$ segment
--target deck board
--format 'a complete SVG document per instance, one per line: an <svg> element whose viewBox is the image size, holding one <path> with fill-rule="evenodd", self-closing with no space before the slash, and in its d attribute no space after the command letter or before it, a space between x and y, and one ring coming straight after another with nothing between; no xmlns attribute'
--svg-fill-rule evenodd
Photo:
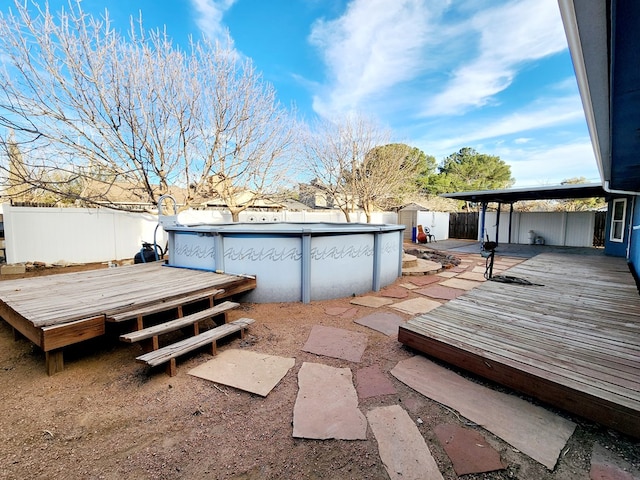
<svg viewBox="0 0 640 480"><path fill-rule="evenodd" d="M134 265L115 268L6 281L0 282L0 301L39 328L67 323L101 314L107 314L173 297L177 297L216 287L223 288L238 281L236 276L211 272L167 267L158 262Z"/></svg>
<svg viewBox="0 0 640 480"><path fill-rule="evenodd" d="M537 286L487 282L436 309L412 319L399 329L399 340L409 346L432 356L548 402L567 410L636 436L640 434L640 296L625 261L619 258L554 254L541 254L508 270L505 274L519 277L541 285Z"/></svg>

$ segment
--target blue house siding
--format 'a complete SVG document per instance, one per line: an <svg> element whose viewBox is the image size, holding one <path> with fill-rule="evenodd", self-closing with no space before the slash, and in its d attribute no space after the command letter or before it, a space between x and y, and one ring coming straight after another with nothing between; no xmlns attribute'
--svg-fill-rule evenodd
<svg viewBox="0 0 640 480"><path fill-rule="evenodd" d="M640 196L636 196L631 199L631 203L633 212L631 214L631 235L629 247L629 256L628 261L632 266L634 271L636 272L640 271L640 229L636 230L632 226L640 226Z"/></svg>

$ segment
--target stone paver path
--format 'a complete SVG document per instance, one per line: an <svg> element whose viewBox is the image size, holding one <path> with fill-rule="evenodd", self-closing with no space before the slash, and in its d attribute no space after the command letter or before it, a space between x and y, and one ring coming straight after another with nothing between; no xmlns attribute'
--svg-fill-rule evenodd
<svg viewBox="0 0 640 480"><path fill-rule="evenodd" d="M295 364L295 359L264 354L245 350L230 349L221 352L211 360L194 368L187 373L191 375L207 380L247 391L265 397L275 387Z"/></svg>
<svg viewBox="0 0 640 480"><path fill-rule="evenodd" d="M391 406L375 408L367 413L367 418L378 444L380 457L391 480L442 480L443 478L422 435L405 410L396 404Z"/></svg>
<svg viewBox="0 0 640 480"><path fill-rule="evenodd" d="M346 330L328 326L314 325L306 342L302 349L307 352L330 357L342 359L354 362L359 362L366 348L368 338L366 334Z"/></svg>
<svg viewBox="0 0 640 480"><path fill-rule="evenodd" d="M449 370L434 363L421 356L414 356L397 364L391 371L396 378L420 393L455 410L468 419L482 426L525 454L552 470L555 465L562 450L576 427L574 423L520 398L490 389L466 379Z"/></svg>
<svg viewBox="0 0 640 480"><path fill-rule="evenodd" d="M351 300L350 304L365 306L374 308L378 308L387 305L392 304L393 300L388 298L369 296L365 296L361 297L358 297Z"/></svg>
<svg viewBox="0 0 640 480"><path fill-rule="evenodd" d="M337 368L315 363L304 362L298 373L298 381L299 389L293 412L293 438L321 439L366 440L367 420L358 408L358 396L353 385L352 374L350 368Z"/></svg>
<svg viewBox="0 0 640 480"><path fill-rule="evenodd" d="M359 399L364 399L378 396L396 394L397 392L391 381L380 369L380 368L374 365L356 370L356 389Z"/></svg>
<svg viewBox="0 0 640 480"><path fill-rule="evenodd" d="M353 321L356 323L365 326L389 336L396 335L397 337L399 326L404 324L405 320L399 315L389 312L375 312L371 314Z"/></svg>
<svg viewBox="0 0 640 480"><path fill-rule="evenodd" d="M492 448L480 432L455 425L441 424L434 427L434 432L452 462L454 470L458 475L489 472L504 469L499 452Z"/></svg>
<svg viewBox="0 0 640 480"><path fill-rule="evenodd" d="M414 299L407 300L393 304L390 307L395 309L401 312L406 313L412 315L416 315L427 312L435 308L439 307L442 303L424 298L412 298Z"/></svg>

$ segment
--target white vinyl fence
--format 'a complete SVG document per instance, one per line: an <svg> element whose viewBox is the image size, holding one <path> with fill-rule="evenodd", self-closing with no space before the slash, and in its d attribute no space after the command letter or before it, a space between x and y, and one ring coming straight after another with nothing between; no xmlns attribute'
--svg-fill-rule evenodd
<svg viewBox="0 0 640 480"><path fill-rule="evenodd" d="M158 216L152 214L121 212L108 209L73 208L14 207L9 204L3 204L5 239L5 254L7 263L21 263L35 261L50 263L87 263L131 259L140 249L143 241L153 243ZM273 212L251 211L242 212L239 219L243 222L327 222L344 223L344 216L340 211L327 211ZM206 210L189 210L179 214L178 221L183 224L198 223L231 223L231 215L222 211ZM397 215L392 212L375 212L371 223L397 223ZM164 248L168 237L162 228L156 230L156 243ZM352 222L366 222L365 214L356 212L352 216Z"/></svg>
<svg viewBox="0 0 640 480"><path fill-rule="evenodd" d="M86 263L128 259L133 257L140 249L143 241L153 242L154 230L157 224L157 216L148 214L121 212L108 209L13 207L9 204L2 204L4 222L6 259L7 263L17 263L33 261L41 261L47 263L65 262L70 263ZM163 230L158 228L158 244L164 247L166 240L166 236Z"/></svg>
<svg viewBox="0 0 640 480"><path fill-rule="evenodd" d="M511 243L518 244L528 244L539 237L538 242L542 242L547 245L558 246L589 247L593 245L593 240L595 224L595 212L514 212L511 221ZM507 243L509 238L509 212L501 212L499 228L499 243ZM490 240L495 241L497 220L497 212L487 212L485 219L485 235L489 234ZM480 216L478 230L480 233L481 221Z"/></svg>
<svg viewBox="0 0 640 480"><path fill-rule="evenodd" d="M436 240L445 240L449 238L449 213L428 211L417 211L417 224L429 228L430 233L434 236Z"/></svg>

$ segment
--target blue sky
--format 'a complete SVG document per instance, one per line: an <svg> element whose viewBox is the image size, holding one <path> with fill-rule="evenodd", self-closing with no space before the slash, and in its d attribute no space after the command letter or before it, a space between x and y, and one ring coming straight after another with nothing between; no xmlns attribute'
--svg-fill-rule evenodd
<svg viewBox="0 0 640 480"><path fill-rule="evenodd" d="M482 153L497 155L510 165L517 187L556 184L567 178L580 176L600 182L556 0L97 0L84 0L82 4L86 12L99 13L107 7L114 22L126 29L131 15L142 15L146 28L164 27L177 44L185 44L189 36L221 38L228 32L238 53L251 59L264 78L274 85L283 104L295 104L300 114L309 121L317 116L332 118L352 111L370 115L393 130L396 140L419 148L439 161L463 147L472 147ZM52 9L65 2L51 0Z"/></svg>

